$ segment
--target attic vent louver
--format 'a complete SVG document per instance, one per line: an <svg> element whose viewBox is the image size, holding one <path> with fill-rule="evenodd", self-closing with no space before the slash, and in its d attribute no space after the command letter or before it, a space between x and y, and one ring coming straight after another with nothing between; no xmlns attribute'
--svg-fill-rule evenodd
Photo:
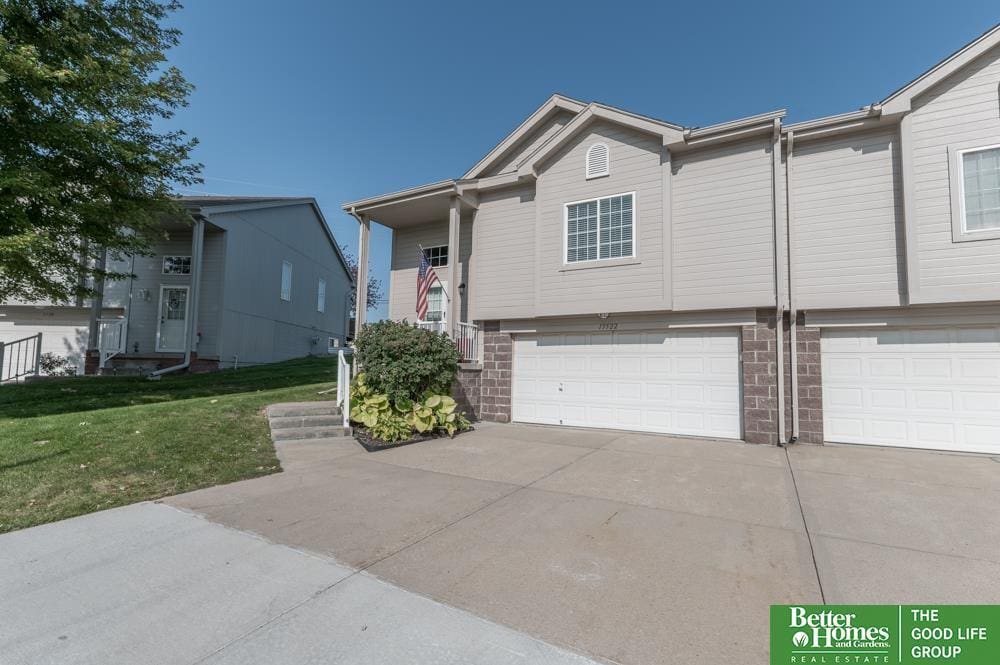
<svg viewBox="0 0 1000 665"><path fill-rule="evenodd" d="M586 156L586 178L589 179L609 175L610 171L609 162L609 150L607 145L602 143L593 144L587 151Z"/></svg>

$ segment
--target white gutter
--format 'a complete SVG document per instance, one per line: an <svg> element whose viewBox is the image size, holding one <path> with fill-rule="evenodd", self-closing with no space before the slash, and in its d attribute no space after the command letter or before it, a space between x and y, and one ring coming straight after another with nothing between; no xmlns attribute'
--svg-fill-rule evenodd
<svg viewBox="0 0 1000 665"><path fill-rule="evenodd" d="M191 363L192 347L198 342L195 338L196 333L200 300L200 288L201 280L205 219L200 212L193 213L195 221L192 242L191 298L187 306L190 313L185 342L185 352L183 361L179 364L151 372L146 378L153 380L157 379L163 375L183 370L189 368Z"/></svg>
<svg viewBox="0 0 1000 665"><path fill-rule="evenodd" d="M783 277L780 267L781 249L782 241L777 209L781 140L781 118L774 118L772 134L772 223L774 247L776 312L776 335L777 395L778 445L786 444L786 431L784 411L784 306Z"/></svg>
<svg viewBox="0 0 1000 665"><path fill-rule="evenodd" d="M798 314L793 279L795 236L794 227L792 223L793 210L792 179L794 143L795 134L793 130L788 130L786 148L786 209L788 269L789 291L788 296L790 316L790 354L792 433L788 443L796 443L799 437L799 413L798 406L799 400L797 366L797 318Z"/></svg>

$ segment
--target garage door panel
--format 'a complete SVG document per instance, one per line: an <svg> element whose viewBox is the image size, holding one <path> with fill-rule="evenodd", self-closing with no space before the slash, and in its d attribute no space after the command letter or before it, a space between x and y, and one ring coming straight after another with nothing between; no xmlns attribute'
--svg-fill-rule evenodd
<svg viewBox="0 0 1000 665"><path fill-rule="evenodd" d="M832 441L1000 453L1000 327L989 326L927 329L851 330L823 330L822 343L824 425L827 439Z"/></svg>
<svg viewBox="0 0 1000 665"><path fill-rule="evenodd" d="M687 330L569 335L516 336L514 344L513 418L520 421L736 438L741 435L739 375L738 334L735 330L692 331ZM576 371L579 366L588 368L584 374Z"/></svg>

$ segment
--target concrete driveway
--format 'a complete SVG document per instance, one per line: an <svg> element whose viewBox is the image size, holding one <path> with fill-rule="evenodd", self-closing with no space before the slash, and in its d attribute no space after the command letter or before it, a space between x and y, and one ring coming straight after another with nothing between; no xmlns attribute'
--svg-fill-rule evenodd
<svg viewBox="0 0 1000 665"><path fill-rule="evenodd" d="M629 663L689 662L695 658L766 663L770 603L1000 602L1000 462L989 458L841 446L780 448L603 431L484 424L462 436L369 454L352 442L291 444L280 447L285 473L172 497L167 504L208 518L172 511L177 515L324 565L294 583L243 562L244 574L207 582L213 593L192 602L197 612L209 608L240 622L216 626L208 662L467 662L577 662L569 651L600 662ZM37 544L32 532L60 534L79 519L1 537L0 557L10 557L4 540L26 538L32 545L6 562L25 567L24 557L46 562L38 581L60 569L51 545ZM139 602L128 616L178 622L176 633L204 640L205 623L180 621L183 597L175 609ZM69 576L50 585L52 594L71 588L78 608L100 605L97 585L78 588ZM127 597L170 596L169 587L153 573L146 581L130 577ZM391 629L361 639L358 624L379 626L383 613L389 622L414 629L411 643ZM16 601L7 609L18 617L45 613L44 604ZM121 528L115 550L127 553L135 538ZM490 649L486 658L459 651L460 643ZM139 631L132 638L133 648L159 641ZM3 587L2 597L20 599L24 586ZM161 538L167 553L178 549L169 530ZM181 656L148 662L202 662ZM37 629L37 639L53 639L54 632ZM284 563L308 572L314 563ZM232 589L235 580L256 590ZM407 644L418 649L399 660ZM79 520L100 520L111 511ZM430 657L441 652L458 660ZM159 564L172 567L166 553ZM145 509L172 510L146 503Z"/></svg>

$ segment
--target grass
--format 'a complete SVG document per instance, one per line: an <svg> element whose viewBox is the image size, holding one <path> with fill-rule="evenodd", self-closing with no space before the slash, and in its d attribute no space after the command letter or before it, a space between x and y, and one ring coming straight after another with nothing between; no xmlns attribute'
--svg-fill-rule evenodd
<svg viewBox="0 0 1000 665"><path fill-rule="evenodd" d="M331 399L316 393L336 384L336 360L325 358L310 358L265 366L205 374L166 376L157 383L136 377L55 379L0 387L0 533L145 500L280 471L262 408L276 402Z"/></svg>

